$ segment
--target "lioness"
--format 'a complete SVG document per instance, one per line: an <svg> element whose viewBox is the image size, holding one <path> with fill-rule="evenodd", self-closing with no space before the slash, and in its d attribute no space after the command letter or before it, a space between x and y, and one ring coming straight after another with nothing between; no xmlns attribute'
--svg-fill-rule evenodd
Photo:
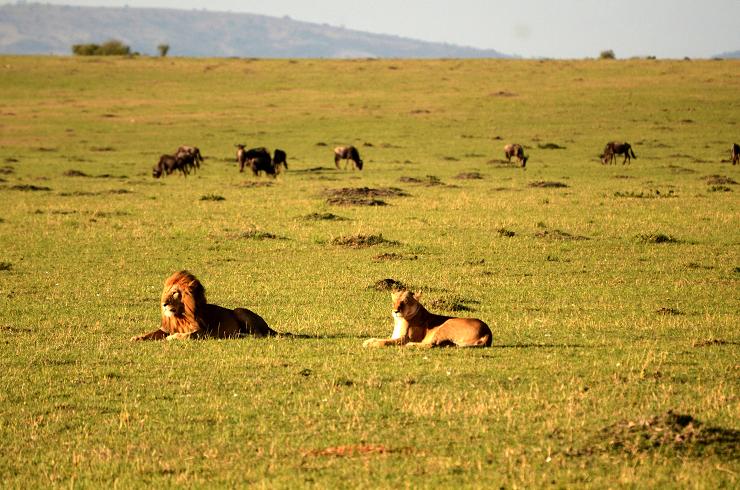
<svg viewBox="0 0 740 490"><path fill-rule="evenodd" d="M392 292L392 311L394 319L394 330L391 339L369 339L362 343L364 347L378 347L390 345L434 347L455 345L461 347L479 347L490 346L492 342L492 333L489 327L479 319L469 318L458 318L439 315L431 313L418 302L420 295L409 291Z"/></svg>

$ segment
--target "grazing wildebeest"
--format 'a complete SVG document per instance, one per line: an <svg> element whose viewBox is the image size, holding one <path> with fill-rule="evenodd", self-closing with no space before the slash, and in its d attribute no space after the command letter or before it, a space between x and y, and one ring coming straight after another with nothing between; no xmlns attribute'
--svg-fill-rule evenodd
<svg viewBox="0 0 740 490"><path fill-rule="evenodd" d="M280 173L283 170L287 170L288 168L287 160L287 156L286 152L280 149L275 149L273 158L272 163L276 173Z"/></svg>
<svg viewBox="0 0 740 490"><path fill-rule="evenodd" d="M616 142L612 141L607 143L601 156L603 164L616 163L616 155L623 154L624 156L623 164L631 162L631 158L637 158L630 144L625 142Z"/></svg>
<svg viewBox="0 0 740 490"><path fill-rule="evenodd" d="M734 143L731 150L731 160L733 165L737 164L740 160L740 146L736 143Z"/></svg>
<svg viewBox="0 0 740 490"><path fill-rule="evenodd" d="M512 156L516 156L520 163L521 167L525 167L529 157L528 155L524 155L524 151L522 146L518 144L514 143L505 145L504 149L506 159L510 162Z"/></svg>
<svg viewBox="0 0 740 490"><path fill-rule="evenodd" d="M203 162L203 158L200 152L199 148L185 145L181 145L175 153L176 158L182 159L188 167L192 167L194 171L200 168L200 163Z"/></svg>
<svg viewBox="0 0 740 490"><path fill-rule="evenodd" d="M239 164L239 171L243 172L245 166L249 166L251 169L254 175L258 175L262 171L269 175L275 176L275 167L273 166L272 159L267 149L262 147L246 150L244 144L236 144L237 149L236 159Z"/></svg>
<svg viewBox="0 0 740 490"><path fill-rule="evenodd" d="M152 174L154 178L158 178L164 175L169 175L178 169L185 177L189 172L189 168L183 159L178 158L174 155L162 154L157 164L153 168Z"/></svg>
<svg viewBox="0 0 740 490"><path fill-rule="evenodd" d="M345 159L345 170L349 160L352 160L354 164L354 168L362 171L363 165L363 161L360 157L358 150L353 146L341 146L334 149L335 166L339 169L339 164L340 160Z"/></svg>

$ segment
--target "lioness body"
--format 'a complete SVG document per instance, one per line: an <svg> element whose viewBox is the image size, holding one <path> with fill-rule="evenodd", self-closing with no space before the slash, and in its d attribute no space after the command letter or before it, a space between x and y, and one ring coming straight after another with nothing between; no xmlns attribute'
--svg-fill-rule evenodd
<svg viewBox="0 0 740 490"><path fill-rule="evenodd" d="M375 347L391 345L435 347L453 345L464 347L477 347L490 346L492 342L492 333L488 325L479 319L471 318L458 318L434 314L425 309L418 301L418 296L408 291L392 292L393 305L394 329L391 339L368 339L362 344L367 347Z"/></svg>
<svg viewBox="0 0 740 490"><path fill-rule="evenodd" d="M165 282L161 304L162 313L161 326L158 330L133 337L131 340L150 340L212 337L217 338L230 338L244 335L267 336L276 334L259 315L245 308L228 309L214 304L207 303L204 288L195 276L186 271L175 272Z"/></svg>

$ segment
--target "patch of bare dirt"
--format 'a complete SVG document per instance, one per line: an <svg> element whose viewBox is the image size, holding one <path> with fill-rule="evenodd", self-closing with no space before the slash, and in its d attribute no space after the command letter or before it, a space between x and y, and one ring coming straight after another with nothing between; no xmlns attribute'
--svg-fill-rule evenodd
<svg viewBox="0 0 740 490"><path fill-rule="evenodd" d="M10 187L11 190L28 191L50 191L51 188L44 186L38 186L31 184L17 184L19 185L14 185Z"/></svg>
<svg viewBox="0 0 740 490"><path fill-rule="evenodd" d="M303 219L309 221L343 221L348 219L331 213L316 213L316 212L304 216Z"/></svg>
<svg viewBox="0 0 740 490"><path fill-rule="evenodd" d="M302 457L355 457L379 455L383 455L397 453L408 453L412 451L408 448L390 448L384 445L368 444L362 444L360 445L345 445L335 446L319 449L306 450L302 452Z"/></svg>
<svg viewBox="0 0 740 490"><path fill-rule="evenodd" d="M373 285L369 286L370 289L374 289L378 291L399 291L406 290L407 286L403 282L390 278L387 278L376 281Z"/></svg>
<svg viewBox="0 0 740 490"><path fill-rule="evenodd" d="M483 179L483 176L478 172L464 172L459 174L454 178L461 180L479 180Z"/></svg>
<svg viewBox="0 0 740 490"><path fill-rule="evenodd" d="M479 302L475 300L454 296L450 297L444 297L435 299L429 302L429 309L434 310L440 310L458 312L466 312L475 311L475 309L468 304L479 304Z"/></svg>
<svg viewBox="0 0 740 490"><path fill-rule="evenodd" d="M373 261L384 261L407 260L417 260L419 256L413 255L407 255L395 253L383 253L373 257Z"/></svg>
<svg viewBox="0 0 740 490"><path fill-rule="evenodd" d="M683 313L679 310L675 308L667 307L662 307L657 310L656 309L656 313L660 315L675 316L683 315Z"/></svg>
<svg viewBox="0 0 740 490"><path fill-rule="evenodd" d="M648 234L639 234L636 238L640 241L644 243L652 243L656 244L669 243L679 243L680 241L672 236L661 233L652 233Z"/></svg>
<svg viewBox="0 0 740 490"><path fill-rule="evenodd" d="M560 240L575 240L573 241L589 240L590 238L585 236L579 235L574 235L568 232L556 229L551 230L543 230L535 233L535 237L540 238L546 238Z"/></svg>
<svg viewBox="0 0 740 490"><path fill-rule="evenodd" d="M553 150L557 150L566 149L566 147L555 143L546 143L542 144L538 143L538 148L540 149Z"/></svg>
<svg viewBox="0 0 740 490"><path fill-rule="evenodd" d="M737 185L737 182L733 179L729 177L715 174L715 175L706 176L705 180L708 185Z"/></svg>
<svg viewBox="0 0 740 490"><path fill-rule="evenodd" d="M436 176L432 175L428 175L423 178L420 178L404 176L400 177L400 182L405 183L419 184L427 186L442 186L447 185Z"/></svg>
<svg viewBox="0 0 740 490"><path fill-rule="evenodd" d="M324 194L327 196L327 203L334 205L351 205L374 206L384 206L388 204L384 201L376 198L379 197L399 197L409 195L402 190L394 187L384 188L376 188L363 187L359 188L343 188L326 190Z"/></svg>
<svg viewBox="0 0 740 490"><path fill-rule="evenodd" d="M270 187L274 185L274 183L270 181L245 181L236 185L236 187L245 188L255 188Z"/></svg>
<svg viewBox="0 0 740 490"><path fill-rule="evenodd" d="M535 181L528 184L528 187L537 188L565 188L570 187L566 184L561 182L555 181Z"/></svg>
<svg viewBox="0 0 740 490"><path fill-rule="evenodd" d="M663 414L636 420L623 420L603 428L591 441L587 447L580 451L576 451L576 455L589 455L600 452L615 452L633 455L655 451L674 451L685 456L697 456L712 455L733 460L740 458L740 431L730 428L708 426L689 414L680 414L670 410Z"/></svg>
<svg viewBox="0 0 740 490"><path fill-rule="evenodd" d="M693 347L705 347L713 346L736 345L740 345L740 342L714 338L704 339L705 340L694 341L692 344Z"/></svg>
<svg viewBox="0 0 740 490"><path fill-rule="evenodd" d="M356 235L337 237L331 240L331 244L351 248L365 248L382 244L397 245L398 242L385 239L382 234L376 235L369 235L360 234Z"/></svg>

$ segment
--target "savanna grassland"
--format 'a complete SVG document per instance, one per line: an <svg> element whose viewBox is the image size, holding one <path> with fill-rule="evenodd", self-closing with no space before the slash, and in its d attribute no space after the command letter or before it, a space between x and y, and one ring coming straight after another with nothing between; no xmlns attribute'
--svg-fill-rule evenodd
<svg viewBox="0 0 740 490"><path fill-rule="evenodd" d="M515 61L293 60L0 57L0 477L5 488L150 486L365 487L635 487L736 488L740 477L740 230L740 167L728 163L731 142L740 140L740 63L735 61ZM169 274L185 267L201 279L212 303L258 311L275 329L305 337L130 343L129 337L158 328L161 285ZM494 330L494 347L474 350L364 349L362 340L392 333L388 285L393 281L422 292L422 302L434 312L482 318ZM287 150L290 170L274 180L236 171L235 143ZM150 170L160 156L183 144L197 145L207 159L195 175L153 179ZM629 140L638 158L629 165L601 165L598 156L607 140ZM354 143L366 163L362 172L334 169L332 147ZM502 159L504 143L522 142L530 158L525 170Z"/></svg>

